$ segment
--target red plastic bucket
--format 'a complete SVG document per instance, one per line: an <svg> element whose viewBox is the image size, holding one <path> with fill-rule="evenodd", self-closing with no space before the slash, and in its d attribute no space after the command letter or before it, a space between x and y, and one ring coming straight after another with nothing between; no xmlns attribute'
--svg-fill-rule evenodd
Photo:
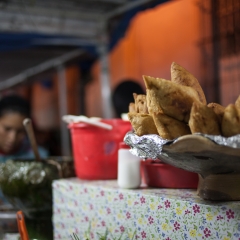
<svg viewBox="0 0 240 240"><path fill-rule="evenodd" d="M190 172L158 161L150 160L145 160L147 161L143 161L141 167L142 167L143 181L145 183L150 187L165 188L181 188L196 189L198 185L198 174L196 173Z"/></svg>
<svg viewBox="0 0 240 240"><path fill-rule="evenodd" d="M125 121L121 119L105 119L100 121L112 125L112 130L108 130L91 125L83 123L78 123L70 124L69 126L71 133L72 145L76 176L82 179L91 180L96 180L117 179L117 171L118 155L119 143L123 141L125 134L132 129L131 125L129 121Z"/></svg>

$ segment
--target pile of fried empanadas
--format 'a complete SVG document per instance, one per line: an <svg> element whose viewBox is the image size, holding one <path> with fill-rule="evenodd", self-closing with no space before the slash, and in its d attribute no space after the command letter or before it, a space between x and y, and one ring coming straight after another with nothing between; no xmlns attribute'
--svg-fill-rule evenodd
<svg viewBox="0 0 240 240"><path fill-rule="evenodd" d="M146 95L133 93L134 102L129 104L129 110L128 117L136 134L140 136L148 134L159 134L162 138L171 140L187 134L196 133L201 133L213 135L221 135L227 137L229 137L240 133L240 95L234 104L229 104L226 108L217 103L207 103L204 93L197 79L189 72L174 61L171 66L171 80L167 80L160 78L156 78L144 75L143 78L146 88Z"/></svg>

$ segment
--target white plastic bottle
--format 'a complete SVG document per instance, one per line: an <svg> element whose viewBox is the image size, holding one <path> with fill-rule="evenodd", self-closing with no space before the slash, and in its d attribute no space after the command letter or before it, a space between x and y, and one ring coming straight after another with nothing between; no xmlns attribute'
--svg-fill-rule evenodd
<svg viewBox="0 0 240 240"><path fill-rule="evenodd" d="M134 155L129 151L130 147L123 142L119 144L118 157L118 186L121 188L137 188L139 187L141 183L140 164L140 158Z"/></svg>

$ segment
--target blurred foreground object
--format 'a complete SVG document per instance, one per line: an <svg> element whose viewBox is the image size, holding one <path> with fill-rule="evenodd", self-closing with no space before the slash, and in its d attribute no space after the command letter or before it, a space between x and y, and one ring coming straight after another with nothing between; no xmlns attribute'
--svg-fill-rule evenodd
<svg viewBox="0 0 240 240"><path fill-rule="evenodd" d="M24 216L22 211L18 211L17 214L17 219L18 227L21 239L22 240L29 240L28 232L26 226Z"/></svg>
<svg viewBox="0 0 240 240"><path fill-rule="evenodd" d="M34 161L22 160L9 160L5 163L0 163L0 186L4 195L7 199L14 207L23 211L26 217L35 219L38 218L47 218L52 215L52 189L51 185L53 180L58 179L64 177L73 177L74 173L72 159L66 158L66 159L59 157L59 159L54 159L54 158L42 160L38 162Z"/></svg>

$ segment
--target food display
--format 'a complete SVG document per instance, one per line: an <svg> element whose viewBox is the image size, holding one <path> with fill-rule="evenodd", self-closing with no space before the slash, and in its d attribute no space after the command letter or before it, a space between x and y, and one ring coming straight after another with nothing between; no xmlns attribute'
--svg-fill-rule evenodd
<svg viewBox="0 0 240 240"><path fill-rule="evenodd" d="M204 93L197 79L184 68L173 62L171 68L171 80L147 76L143 76L146 88L146 97L141 96L142 102L142 106L147 106L147 112L141 112L140 108L136 106L140 103L136 102L137 96L134 97L135 102L130 105L128 116L134 131L127 133L124 139L125 143L129 145L133 154L145 159L150 159L154 160L159 159L163 162L178 168L199 174L199 178L198 193L200 197L209 200L240 200L240 192L238 182L240 182L240 96L232 103L225 107L218 103L207 103ZM157 134L152 130L156 128ZM147 118L149 124L145 123Z"/></svg>
<svg viewBox="0 0 240 240"><path fill-rule="evenodd" d="M144 75L143 78L146 88L146 95L133 93L135 103L130 103L128 116L134 130L139 137L148 134L157 134L165 139L172 140L184 135L196 133L200 133L212 135L220 135L225 137L229 137L240 134L240 96L234 104L230 104L226 107L222 106L218 103L207 103L204 93L197 79L185 69L176 63L174 61L171 66L171 80L167 80L162 78L156 78Z"/></svg>

